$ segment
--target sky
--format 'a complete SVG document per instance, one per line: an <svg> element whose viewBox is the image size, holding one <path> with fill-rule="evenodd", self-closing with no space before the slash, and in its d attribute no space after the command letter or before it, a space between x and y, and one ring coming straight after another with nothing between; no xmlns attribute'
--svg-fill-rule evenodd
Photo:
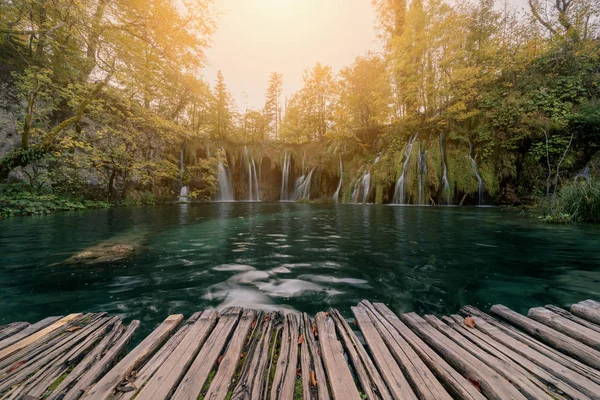
<svg viewBox="0 0 600 400"><path fill-rule="evenodd" d="M351 64L355 57L380 48L375 27L375 13L370 0L215 0L215 6L220 14L212 46L206 53L207 63L204 74L206 80L214 85L218 69L222 71L227 85L240 110L263 107L269 74L274 71L283 74L285 98L301 88L304 70L320 62L331 67L336 71Z"/></svg>

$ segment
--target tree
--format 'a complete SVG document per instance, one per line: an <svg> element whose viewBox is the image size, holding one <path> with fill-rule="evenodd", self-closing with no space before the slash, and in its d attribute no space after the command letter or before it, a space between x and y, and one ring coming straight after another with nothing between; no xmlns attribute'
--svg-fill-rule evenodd
<svg viewBox="0 0 600 400"><path fill-rule="evenodd" d="M283 76L273 71L270 75L267 91L265 97L265 104L263 114L267 124L267 128L270 134L277 140L278 140L282 116L282 112L280 102L281 95L283 90Z"/></svg>
<svg viewBox="0 0 600 400"><path fill-rule="evenodd" d="M233 119L233 102L230 94L225 84L222 72L219 70L217 73L217 81L213 91L212 120L211 134L213 138L220 140L224 139L227 134L231 131Z"/></svg>

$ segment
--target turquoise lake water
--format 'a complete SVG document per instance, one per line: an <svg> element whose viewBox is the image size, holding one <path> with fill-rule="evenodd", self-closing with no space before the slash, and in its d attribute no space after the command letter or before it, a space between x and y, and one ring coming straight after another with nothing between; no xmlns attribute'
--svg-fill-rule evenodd
<svg viewBox="0 0 600 400"><path fill-rule="evenodd" d="M169 314L182 312L185 316L207 307L221 308L233 305L266 309L284 308L312 313L336 306L346 317L351 315L350 308L362 299L385 302L396 312L453 313L466 303L488 310L491 305L501 303L523 313L531 307L550 303L563 306L588 298L600 299L600 225L551 225L495 208L361 206L349 205L307 205L291 203L215 203L98 210L0 220L0 325L17 320L36 321L47 316L78 312L103 311L142 321L144 332L152 329ZM144 244L141 251L127 262L92 266L64 264L65 260L75 253L106 240L127 240L131 238Z"/></svg>

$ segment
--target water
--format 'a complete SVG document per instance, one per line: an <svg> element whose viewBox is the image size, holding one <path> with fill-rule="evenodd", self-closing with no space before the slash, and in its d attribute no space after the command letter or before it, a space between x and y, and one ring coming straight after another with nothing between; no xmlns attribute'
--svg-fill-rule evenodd
<svg viewBox="0 0 600 400"><path fill-rule="evenodd" d="M403 205L401 204L405 204L405 191L406 175L408 171L409 164L413 146L417 136L416 133L409 141L406 146L403 154L404 156L404 160L402 172L400 177L397 182L395 187L394 194L393 203Z"/></svg>
<svg viewBox="0 0 600 400"><path fill-rule="evenodd" d="M247 147L244 147L244 156L246 160L247 165L248 183L248 201L260 201L260 191L257 171L255 161L252 155L249 154Z"/></svg>
<svg viewBox="0 0 600 400"><path fill-rule="evenodd" d="M311 186L312 176L314 172L315 168L312 168L308 174L304 174L297 179L296 182L294 192L293 200L297 201L304 199L310 199Z"/></svg>
<svg viewBox="0 0 600 400"><path fill-rule="evenodd" d="M233 190L228 170L225 166L222 161L219 161L217 169L217 181L218 179L217 191L215 199L217 201L234 201Z"/></svg>
<svg viewBox="0 0 600 400"><path fill-rule="evenodd" d="M342 187L343 179L343 165L341 155L339 156L340 162L340 169L339 176L340 174L338 185L333 197L334 202L337 203L339 202L340 191ZM337 151L337 147L336 145L336 149Z"/></svg>
<svg viewBox="0 0 600 400"><path fill-rule="evenodd" d="M478 205L483 205L483 195L484 187L482 179L479 173L479 170L476 162L472 155L473 150L473 146L470 140L469 141L469 159L471 160L474 170L475 175L478 183Z"/></svg>
<svg viewBox="0 0 600 400"><path fill-rule="evenodd" d="M169 314L182 312L186 317L203 308L237 305L267 309L280 307L312 313L336 306L345 316L351 316L350 307L363 299L386 302L394 311L445 314L457 312L462 305L471 304L486 310L493 304L502 303L522 313L532 307L550 303L563 306L588 298L600 299L600 254L597 250L600 225L551 225L493 208L312 205L289 203L213 203L114 209L64 213L49 216L12 218L0 222L0 325L17 320L36 321L51 315L64 315L71 312L106 312L142 320L142 333L147 333ZM74 253L116 236L145 241L143 250L123 264L87 266L67 265L62 262Z"/></svg>
<svg viewBox="0 0 600 400"><path fill-rule="evenodd" d="M189 190L188 186L182 186L180 190L179 201L181 203L187 203L190 201L189 198Z"/></svg>
<svg viewBox="0 0 600 400"><path fill-rule="evenodd" d="M421 150L421 143L419 140L418 157L418 204L420 205L427 204L427 200L425 197L424 190L427 184L427 149Z"/></svg>
<svg viewBox="0 0 600 400"><path fill-rule="evenodd" d="M282 170L282 179L280 195L280 201L290 201L289 194L289 178L291 158L291 154L286 152L284 155Z"/></svg>
<svg viewBox="0 0 600 400"><path fill-rule="evenodd" d="M444 137L444 133L440 131L440 148L442 163L443 174L442 175L442 185L443 191L446 195L446 205L451 205L450 193L450 189L448 177L448 170L446 162L445 154L444 141L445 143Z"/></svg>

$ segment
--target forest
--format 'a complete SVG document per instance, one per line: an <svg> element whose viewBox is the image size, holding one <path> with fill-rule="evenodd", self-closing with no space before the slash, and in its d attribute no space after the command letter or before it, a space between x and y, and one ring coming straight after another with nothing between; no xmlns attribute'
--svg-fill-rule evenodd
<svg viewBox="0 0 600 400"><path fill-rule="evenodd" d="M284 76L275 71L271 74L262 109L243 109L236 105L221 72L213 85L202 77L205 55L219 21L211 0L11 0L0 2L0 183L0 215L48 213L55 210L177 202L222 200L441 205L505 205L532 208L549 222L600 220L600 4L594 0L529 0L525 10L490 0L457 3L447 0L373 0L383 51L363 54L338 72L320 63L306 68L301 89L292 95L283 97Z"/></svg>

